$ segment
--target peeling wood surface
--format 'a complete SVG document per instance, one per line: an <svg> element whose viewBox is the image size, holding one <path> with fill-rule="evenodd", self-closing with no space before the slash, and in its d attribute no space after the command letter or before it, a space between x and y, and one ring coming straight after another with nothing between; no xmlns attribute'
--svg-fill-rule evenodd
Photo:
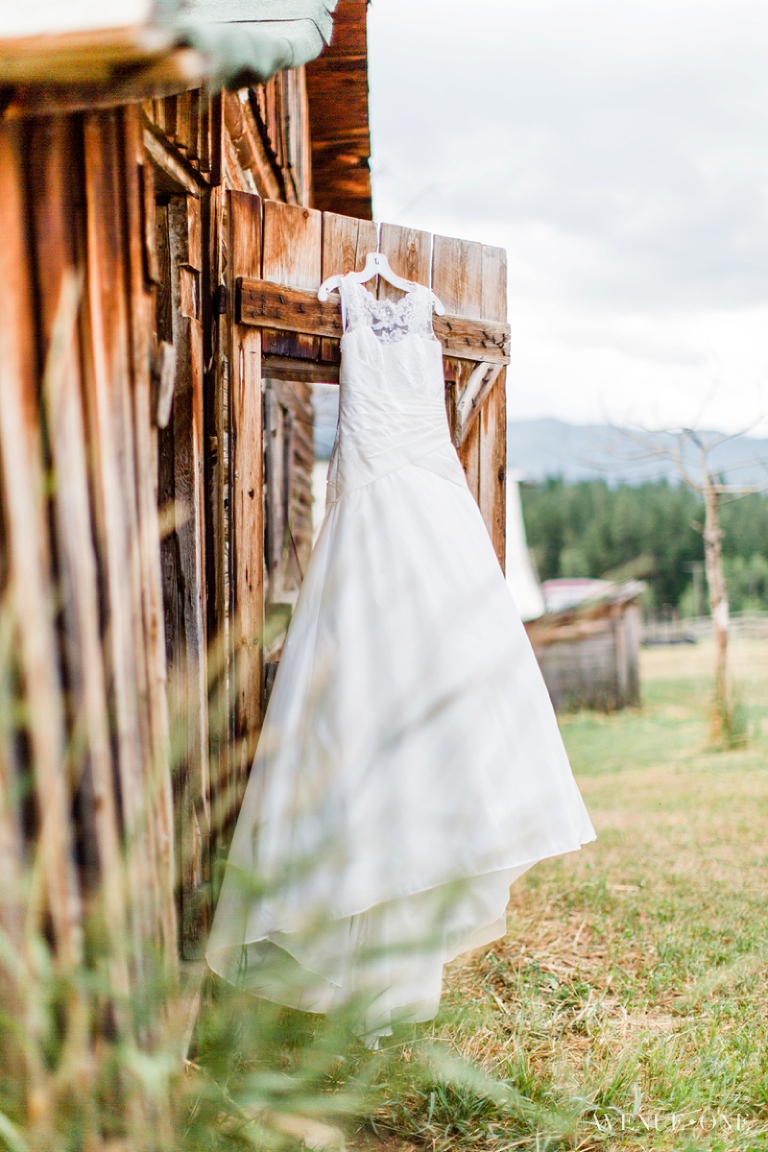
<svg viewBox="0 0 768 1152"><path fill-rule="evenodd" d="M175 149L173 145L151 126L144 129L144 145L148 154L158 167L170 180L173 188L178 185L192 195L199 196L204 183L201 177L183 154Z"/></svg>
<svg viewBox="0 0 768 1152"><path fill-rule="evenodd" d="M230 162L233 172L237 173L237 182L230 180L230 186L274 200L282 198L282 183L279 172L267 150L264 139L254 116L250 102L242 103L238 93L224 91L222 95L225 123L228 137L231 142L231 155Z"/></svg>

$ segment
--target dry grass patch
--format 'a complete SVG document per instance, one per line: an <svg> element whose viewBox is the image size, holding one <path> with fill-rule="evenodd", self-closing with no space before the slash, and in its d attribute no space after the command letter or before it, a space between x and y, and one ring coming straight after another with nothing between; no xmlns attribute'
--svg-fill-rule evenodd
<svg viewBox="0 0 768 1152"><path fill-rule="evenodd" d="M376 1132L437 1152L459 1149L499 1152L508 1149L709 1149L713 1152L748 1152L768 1148L768 1004L766 906L768 883L768 644L742 641L733 652L751 738L748 747L723 754L707 748L708 646L644 652L644 708L608 717L584 713L563 719L564 737L598 833L598 841L573 857L543 863L513 889L507 937L485 952L456 962L450 971L443 1012L427 1037L416 1031L392 1044L380 1078L381 1098L371 1117ZM428 1044L438 1039L487 1075L487 1082L436 1063Z"/></svg>

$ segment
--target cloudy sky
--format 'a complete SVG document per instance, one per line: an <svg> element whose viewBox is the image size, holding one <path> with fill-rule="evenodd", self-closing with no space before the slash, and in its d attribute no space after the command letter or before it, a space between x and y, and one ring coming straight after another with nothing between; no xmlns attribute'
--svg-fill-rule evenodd
<svg viewBox="0 0 768 1152"><path fill-rule="evenodd" d="M768 0L373 0L369 21L374 190L376 218L505 246L508 252L513 355L509 392L510 415L521 418L549 415L579 423L610 419L659 427L697 422L704 427L735 428L768 414Z"/></svg>

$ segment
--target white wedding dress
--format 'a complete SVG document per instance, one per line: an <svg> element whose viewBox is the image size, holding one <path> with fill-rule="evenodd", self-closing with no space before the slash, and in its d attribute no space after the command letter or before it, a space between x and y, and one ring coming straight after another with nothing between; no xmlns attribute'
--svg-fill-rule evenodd
<svg viewBox="0 0 768 1152"><path fill-rule="evenodd" d="M351 1005L369 1044L397 1021L429 1020L438 1011L444 962L503 935L510 883L536 861L579 848L595 835L569 766L546 687L449 435L445 406L441 348L432 331L433 293L419 286L397 303L378 301L348 276L341 282L343 334L339 426L329 473L327 510L289 630L231 850L207 951L209 966L227 980L278 1003L321 1014Z"/></svg>

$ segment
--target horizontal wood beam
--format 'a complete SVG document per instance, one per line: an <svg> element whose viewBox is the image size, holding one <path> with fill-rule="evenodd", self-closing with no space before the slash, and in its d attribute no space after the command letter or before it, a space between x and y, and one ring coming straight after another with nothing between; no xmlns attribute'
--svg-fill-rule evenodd
<svg viewBox="0 0 768 1152"><path fill-rule="evenodd" d="M324 303L317 298L316 292L283 286L268 281L240 279L238 283L238 321L243 324L324 337L340 338L342 334L341 312L338 298Z"/></svg>
<svg viewBox="0 0 768 1152"><path fill-rule="evenodd" d="M337 298L324 303L318 300L315 292L292 288L261 280L241 279L238 283L237 314L241 324L339 340L342 334L340 302ZM435 316L433 322L435 335L442 345L444 354L464 360L504 365L510 362L509 351L510 329L506 323L449 315Z"/></svg>
<svg viewBox="0 0 768 1152"><path fill-rule="evenodd" d="M442 345L444 354L456 358L491 364L506 365L510 364L510 340L511 330L508 324L496 321L470 318L452 315L435 316L433 318L433 328L435 335Z"/></svg>

